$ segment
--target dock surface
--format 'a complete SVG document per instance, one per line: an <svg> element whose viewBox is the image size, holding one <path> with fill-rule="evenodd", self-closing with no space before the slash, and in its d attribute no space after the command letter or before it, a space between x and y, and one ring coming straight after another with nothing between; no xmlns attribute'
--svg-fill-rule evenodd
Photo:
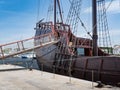
<svg viewBox="0 0 120 90"><path fill-rule="evenodd" d="M120 90L120 88L116 87L107 88L109 87L100 88L92 87L92 85L98 85L94 82L93 84L92 82L79 79L67 77L68 76L63 76L51 73L41 71L33 69L32 71L31 71L27 69L21 69L23 68L19 66L9 65L0 65L0 70L4 69L4 71L0 71L0 90ZM6 68L6 72L5 70ZM14 70L15 69L17 70Z"/></svg>

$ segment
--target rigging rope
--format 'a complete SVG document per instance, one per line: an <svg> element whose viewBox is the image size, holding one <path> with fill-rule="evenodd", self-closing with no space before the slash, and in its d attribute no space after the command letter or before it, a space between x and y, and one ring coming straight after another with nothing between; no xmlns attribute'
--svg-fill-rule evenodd
<svg viewBox="0 0 120 90"><path fill-rule="evenodd" d="M98 26L99 28L98 29L99 33L98 31L99 35L99 39L98 37L99 45L101 47L106 47L107 51L108 52L106 52L105 48L104 50L105 51L103 52L110 53L108 47L112 47L111 42L109 31L107 20L106 12L105 1L106 0L102 0L98 2Z"/></svg>
<svg viewBox="0 0 120 90"><path fill-rule="evenodd" d="M107 7L106 6L106 11L107 11L113 2L113 0L111 0Z"/></svg>
<svg viewBox="0 0 120 90"><path fill-rule="evenodd" d="M62 2L59 1L61 6L61 10L63 18L63 23L64 21L64 13L63 6Z"/></svg>
<svg viewBox="0 0 120 90"><path fill-rule="evenodd" d="M82 20L78 17L80 14L81 8L82 0L73 0L72 2L69 0L69 1L71 4L67 18L66 23L71 26L71 29L73 34L77 34L77 29L79 20L80 20L83 26L84 24L83 25ZM71 34L69 41L73 43L74 46L77 44L77 38L73 38L75 37ZM76 48L74 48L74 49L75 49Z"/></svg>
<svg viewBox="0 0 120 90"><path fill-rule="evenodd" d="M36 20L38 23L39 18L40 8L40 0L38 0L37 11L37 15Z"/></svg>
<svg viewBox="0 0 120 90"><path fill-rule="evenodd" d="M115 0L111 0L106 8L106 12L107 11L113 2ZM101 2L105 0L98 0L97 2L99 2L97 3Z"/></svg>
<svg viewBox="0 0 120 90"><path fill-rule="evenodd" d="M110 6L112 4L113 0L111 0L111 2L108 4L107 8L105 8L105 1L104 0L99 0L99 2L103 2L101 3L102 5L101 8L103 11L102 11L101 16L100 16L102 21L101 22L102 24L101 25L102 25L102 35L103 35L103 43L104 45L103 46L107 46L108 47L110 45L111 46L111 40L110 40L109 30L108 30L107 17L106 17L106 12ZM87 33L88 35L92 37L91 34L87 30L84 24L79 16L78 13L77 13L76 8L74 6L71 7L74 9L75 13L77 15L77 18L78 18L81 24L81 25ZM71 0L69 0L69 1L71 5L73 4L74 5L71 1ZM93 28L97 25L97 22L96 25ZM102 8L103 6L104 8ZM105 31L103 31L104 29ZM102 15L103 15L103 18ZM99 27L100 28L101 26ZM109 44L108 44L109 41ZM74 1L74 0L73 0ZM104 4L104 5L103 4ZM98 20L99 21L99 20ZM70 21L69 22L70 22ZM99 22L100 23L100 22Z"/></svg>
<svg viewBox="0 0 120 90"><path fill-rule="evenodd" d="M58 42L58 46L56 50L55 61L54 65L58 67L64 67L67 65L65 65L66 63L69 67L69 63L71 62L65 62L65 59L70 59L71 57L71 53L73 53L73 51L70 52L70 51L72 48L70 50L68 44L69 38L67 33L65 33L60 35L61 36L60 39L61 39L59 43ZM78 2L78 0L74 1L76 0L73 1L77 4L75 4L76 6L74 7L78 10L81 10L78 8L80 3L76 3ZM64 29L61 30L66 30L64 25L62 24L60 24L60 27ZM76 26L77 23L75 22L71 23L74 24ZM76 29L76 27L72 27L74 28L75 31ZM73 13L71 13L71 15L75 14ZM76 17L75 16L72 17L75 17L74 19L76 19ZM68 25L67 27L69 28Z"/></svg>
<svg viewBox="0 0 120 90"><path fill-rule="evenodd" d="M74 10L76 15L77 15L78 20L80 21L81 25L90 37L92 38L92 36L89 31L88 31L86 27L82 21L74 7L73 8ZM72 5L72 4L71 0L69 0L70 4ZM73 0L73 1L74 1L75 0Z"/></svg>
<svg viewBox="0 0 120 90"><path fill-rule="evenodd" d="M48 21L52 20L53 12L53 0L50 0L50 3L48 9L46 21Z"/></svg>

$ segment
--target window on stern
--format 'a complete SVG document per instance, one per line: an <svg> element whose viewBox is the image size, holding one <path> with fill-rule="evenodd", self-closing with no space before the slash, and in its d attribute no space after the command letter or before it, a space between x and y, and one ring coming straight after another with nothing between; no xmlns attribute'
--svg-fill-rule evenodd
<svg viewBox="0 0 120 90"><path fill-rule="evenodd" d="M77 52L78 56L84 56L85 54L84 48L77 48Z"/></svg>

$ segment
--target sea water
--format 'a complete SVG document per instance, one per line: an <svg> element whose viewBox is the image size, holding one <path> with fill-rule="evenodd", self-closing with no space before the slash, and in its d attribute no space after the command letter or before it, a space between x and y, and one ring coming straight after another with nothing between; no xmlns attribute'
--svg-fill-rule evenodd
<svg viewBox="0 0 120 90"><path fill-rule="evenodd" d="M26 68L30 68L39 70L39 69L36 59L28 58L27 58L14 57L10 58L0 60L0 65L3 64L9 64L21 66Z"/></svg>

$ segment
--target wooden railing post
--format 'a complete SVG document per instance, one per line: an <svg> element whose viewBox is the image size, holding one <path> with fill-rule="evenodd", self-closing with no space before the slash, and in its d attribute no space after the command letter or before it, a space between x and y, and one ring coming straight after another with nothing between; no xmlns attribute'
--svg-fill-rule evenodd
<svg viewBox="0 0 120 90"><path fill-rule="evenodd" d="M18 51L20 51L19 41L18 43L17 41Z"/></svg>
<svg viewBox="0 0 120 90"><path fill-rule="evenodd" d="M51 34L49 34L49 41L51 41Z"/></svg>
<svg viewBox="0 0 120 90"><path fill-rule="evenodd" d="M22 50L26 49L24 47L23 41L21 41L22 49Z"/></svg>
<svg viewBox="0 0 120 90"><path fill-rule="evenodd" d="M4 58L4 53L2 47L3 46L0 46L1 54L2 54L2 58Z"/></svg>

